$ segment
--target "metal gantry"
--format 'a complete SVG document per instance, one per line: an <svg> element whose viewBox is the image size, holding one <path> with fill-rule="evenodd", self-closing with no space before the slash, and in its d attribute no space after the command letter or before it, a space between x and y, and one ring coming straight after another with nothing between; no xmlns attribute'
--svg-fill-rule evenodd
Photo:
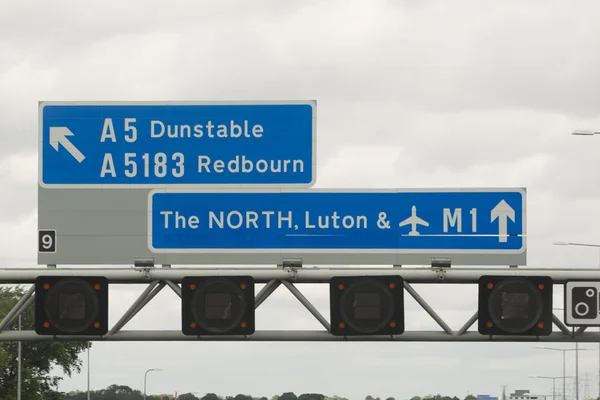
<svg viewBox="0 0 600 400"><path fill-rule="evenodd" d="M585 332L585 327L570 329L553 313L553 323L559 329L548 336L537 337L517 336L487 336L468 330L477 320L477 311L457 330L453 330L416 291L412 284L476 284L481 275L518 276L550 276L555 284L562 285L568 280L600 280L600 270L588 269L492 268L405 268L401 267L375 268L326 268L308 267L292 268L288 267L268 268L176 268L166 265L161 267L108 268L64 268L0 269L0 284L32 284L38 276L105 276L112 284L147 284L146 288L108 332L105 336L42 336L33 331L5 330L33 303L35 294L33 285L0 322L0 341L42 341L65 340L114 341L364 341L463 342L600 342L600 332ZM324 330L257 330L253 335L245 336L218 335L214 336L187 336L178 330L123 330L126 324L141 310L167 285L181 298L180 281L187 276L237 276L241 275L252 276L256 282L266 284L255 296L256 309L282 284L323 326ZM442 329L427 331L407 330L402 335L382 336L333 336L330 332L330 324L298 288L296 284L326 284L333 276L372 276L399 275L404 279L404 288Z"/></svg>

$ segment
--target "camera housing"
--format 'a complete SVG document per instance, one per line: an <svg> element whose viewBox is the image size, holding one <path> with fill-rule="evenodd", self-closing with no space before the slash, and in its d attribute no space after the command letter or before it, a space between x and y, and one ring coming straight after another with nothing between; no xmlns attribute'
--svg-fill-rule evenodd
<svg viewBox="0 0 600 400"><path fill-rule="evenodd" d="M600 280L586 280L570 280L564 283L564 297L565 301L564 306L564 321L565 325L573 327L589 327L600 326Z"/></svg>
<svg viewBox="0 0 600 400"><path fill-rule="evenodd" d="M589 286L587 287L574 287L572 291L572 316L576 319L594 319L598 314L598 290L594 287Z"/></svg>

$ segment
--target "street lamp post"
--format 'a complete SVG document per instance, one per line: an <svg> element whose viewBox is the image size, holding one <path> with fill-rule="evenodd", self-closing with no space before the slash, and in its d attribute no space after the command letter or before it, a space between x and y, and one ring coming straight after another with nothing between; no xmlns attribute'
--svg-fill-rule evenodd
<svg viewBox="0 0 600 400"><path fill-rule="evenodd" d="M576 129L570 134L580 136L589 136L600 135L600 131L585 129ZM600 245L593 244L577 243L564 242L560 242L555 244L566 245L579 246L594 247L600 248ZM599 363L599 387L598 400L600 400L600 342L599 345L598 353ZM600 262L600 256L599 258L599 264Z"/></svg>
<svg viewBox="0 0 600 400"><path fill-rule="evenodd" d="M572 135L583 136L587 136L600 135L600 132L590 130L586 129L577 129L572 132Z"/></svg>
<svg viewBox="0 0 600 400"><path fill-rule="evenodd" d="M562 351L563 353L563 377L562 375L563 381L563 400L566 400L566 358L565 356L566 352L570 351L574 351L578 352L579 348L571 349L566 349L547 347L537 347L535 348L540 349L558 351ZM577 374L576 373L576 387L578 384ZM578 400L577 397L576 400Z"/></svg>
<svg viewBox="0 0 600 400"><path fill-rule="evenodd" d="M21 384L22 374L22 345L20 340L18 343L18 364L17 391L17 400L21 400L22 382ZM18 320L18 330L21 331L22 326L22 322L21 315L19 315Z"/></svg>
<svg viewBox="0 0 600 400"><path fill-rule="evenodd" d="M90 400L90 353L91 341L88 345L87 352L87 400Z"/></svg>
<svg viewBox="0 0 600 400"><path fill-rule="evenodd" d="M145 372L144 377L144 400L146 400L146 390L147 374L152 371L162 371L162 369L149 369Z"/></svg>
<svg viewBox="0 0 600 400"><path fill-rule="evenodd" d="M579 351L586 351L592 349L582 348L584 349L578 347L578 342L576 342L576 347L573 349L566 349L546 347L535 347L541 349L559 351L563 351L563 400L566 400L566 374L565 352L570 351L575 351L576 359L575 364L575 370L576 368L575 375L575 400L579 400L579 391L578 368L578 355Z"/></svg>
<svg viewBox="0 0 600 400"><path fill-rule="evenodd" d="M529 378L540 379L551 379L552 381L553 388L552 391L552 396L553 400L557 400L555 398L555 383L556 379L563 379L563 377L562 376L558 377L537 376L532 376ZM568 378L572 378L570 375Z"/></svg>
<svg viewBox="0 0 600 400"><path fill-rule="evenodd" d="M600 244L581 243L573 242L560 241L556 242L553 242L554 245L566 246L587 247L598 248L599 252L599 268L600 266ZM599 384L598 391L599 389L598 399L600 399L600 344L599 342L598 353L598 368Z"/></svg>
<svg viewBox="0 0 600 400"><path fill-rule="evenodd" d="M587 247L600 248L600 244L583 243L573 242L559 241L555 241L557 242L553 242L553 245L566 246L574 246ZM600 265L600 259L599 261L599 267Z"/></svg>

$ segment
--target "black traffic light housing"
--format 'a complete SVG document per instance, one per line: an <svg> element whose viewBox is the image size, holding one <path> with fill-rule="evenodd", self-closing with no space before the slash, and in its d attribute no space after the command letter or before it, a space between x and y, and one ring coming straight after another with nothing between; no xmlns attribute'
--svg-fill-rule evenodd
<svg viewBox="0 0 600 400"><path fill-rule="evenodd" d="M371 335L395 335L404 333L404 296L403 279L399 276L370 276L366 277L333 277L330 281L330 299L331 333L336 336Z"/></svg>
<svg viewBox="0 0 600 400"><path fill-rule="evenodd" d="M478 328L480 334L488 335L549 336L552 332L552 310L553 282L551 278L546 276L480 276L479 283Z"/></svg>
<svg viewBox="0 0 600 400"><path fill-rule="evenodd" d="M252 335L255 330L255 280L250 276L235 276L229 277L215 276L213 277L183 277L182 282L182 332L186 335Z"/></svg>
<svg viewBox="0 0 600 400"><path fill-rule="evenodd" d="M35 332L40 335L84 335L88 336L105 335L108 331L108 280L104 277L43 276L38 276L35 281Z"/></svg>

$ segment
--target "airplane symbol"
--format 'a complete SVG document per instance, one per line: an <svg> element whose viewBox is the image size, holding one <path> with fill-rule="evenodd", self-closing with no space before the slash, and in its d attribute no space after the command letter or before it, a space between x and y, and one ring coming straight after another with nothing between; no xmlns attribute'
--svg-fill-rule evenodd
<svg viewBox="0 0 600 400"><path fill-rule="evenodd" d="M411 231L409 232L409 236L415 236L419 235L419 233L416 229L417 224L418 225L429 226L429 223L418 217L416 213L416 206L412 205L412 212L411 217L408 218L401 222L400 223L399 225L400 227L411 224Z"/></svg>

